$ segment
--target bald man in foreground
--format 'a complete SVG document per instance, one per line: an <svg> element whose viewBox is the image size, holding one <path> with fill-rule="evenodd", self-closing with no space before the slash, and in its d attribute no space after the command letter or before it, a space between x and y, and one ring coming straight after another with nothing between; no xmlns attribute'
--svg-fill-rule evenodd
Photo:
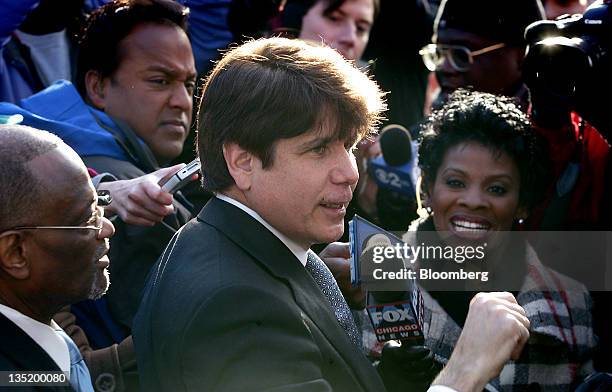
<svg viewBox="0 0 612 392"><path fill-rule="evenodd" d="M97 195L84 164L75 152L57 137L49 133L24 126L12 125L0 125L0 337L0 369L16 375L35 370L51 376L50 390L93 391L90 375L76 345L51 318L64 306L86 299L97 299L105 293L109 284L107 269L110 261L106 255L109 249L108 240L114 233L113 225L105 218ZM15 385L22 385L23 380L14 378Z"/></svg>

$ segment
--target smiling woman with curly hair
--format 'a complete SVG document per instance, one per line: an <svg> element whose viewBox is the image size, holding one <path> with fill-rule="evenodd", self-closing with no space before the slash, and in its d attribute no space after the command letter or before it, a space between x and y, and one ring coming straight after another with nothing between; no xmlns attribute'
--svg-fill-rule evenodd
<svg viewBox="0 0 612 392"><path fill-rule="evenodd" d="M540 200L547 184L548 163L543 145L531 127L526 116L511 99L484 93L459 90L450 96L446 105L432 114L423 127L419 156L428 215L413 224L403 238L408 244L435 243L453 247L487 244L485 259L480 263L435 263L437 269L460 268L470 271L488 271L488 280L480 285L464 280L460 282L422 280L425 309L424 329L425 343L433 352L437 361L444 363L448 360L463 326L471 297L478 291L512 291L531 323L531 336L519 359L506 365L491 385L497 390L524 390L535 383L544 391L568 389L591 369L590 353L595 344L590 313L591 298L583 285L544 266L531 246L520 234L512 234ZM431 260L420 259L419 268L432 267Z"/></svg>

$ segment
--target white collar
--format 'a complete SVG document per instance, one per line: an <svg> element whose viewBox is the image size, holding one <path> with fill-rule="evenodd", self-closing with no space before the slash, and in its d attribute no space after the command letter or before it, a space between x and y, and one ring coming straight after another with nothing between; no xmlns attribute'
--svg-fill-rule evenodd
<svg viewBox="0 0 612 392"><path fill-rule="evenodd" d="M305 266L307 261L307 253L310 249L305 249L273 227L268 223L256 212L242 203L226 195L217 192L216 197L241 209L263 225L273 234L293 253L303 266Z"/></svg>
<svg viewBox="0 0 612 392"><path fill-rule="evenodd" d="M64 340L56 331L62 329L52 319L49 326L29 317L14 309L0 303L0 312L20 328L38 344L55 362L62 371L69 374L70 370L70 356L67 344Z"/></svg>

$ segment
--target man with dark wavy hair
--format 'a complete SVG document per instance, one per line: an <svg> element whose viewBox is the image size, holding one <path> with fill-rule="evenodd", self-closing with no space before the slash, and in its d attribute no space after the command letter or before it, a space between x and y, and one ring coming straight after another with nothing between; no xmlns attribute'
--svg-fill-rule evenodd
<svg viewBox="0 0 612 392"><path fill-rule="evenodd" d="M307 391L385 391L383 381L362 353L362 340L346 302L327 266L309 249L313 244L332 242L343 234L345 212L358 178L353 148L359 139L373 131L384 108L381 91L373 81L330 48L311 45L303 41L278 38L249 42L228 52L208 77L200 104L198 148L203 170L203 186L216 194L198 216L176 234L150 276L144 299L134 321L134 338L142 387L148 391L239 391L244 390ZM457 354L434 383L468 391L480 391L510 357L519 352L528 335L527 326L511 293L495 293L475 298Z"/></svg>

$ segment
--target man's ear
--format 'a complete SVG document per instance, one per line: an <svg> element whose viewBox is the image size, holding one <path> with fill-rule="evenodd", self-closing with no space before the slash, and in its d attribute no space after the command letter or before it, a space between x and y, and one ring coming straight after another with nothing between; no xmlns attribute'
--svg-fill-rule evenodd
<svg viewBox="0 0 612 392"><path fill-rule="evenodd" d="M108 82L107 78L103 78L101 74L97 71L93 70L89 70L85 76L85 84L88 101L96 108L101 110L105 110L105 105L106 85Z"/></svg>
<svg viewBox="0 0 612 392"><path fill-rule="evenodd" d="M257 158L251 153L241 147L236 143L227 143L223 145L223 154L230 174L233 178L238 188L242 191L246 191L250 189L253 181L254 167L257 163Z"/></svg>
<svg viewBox="0 0 612 392"><path fill-rule="evenodd" d="M17 231L8 231L0 234L0 269L14 278L20 280L26 279L30 276L29 264L27 258L26 244L24 235Z"/></svg>

